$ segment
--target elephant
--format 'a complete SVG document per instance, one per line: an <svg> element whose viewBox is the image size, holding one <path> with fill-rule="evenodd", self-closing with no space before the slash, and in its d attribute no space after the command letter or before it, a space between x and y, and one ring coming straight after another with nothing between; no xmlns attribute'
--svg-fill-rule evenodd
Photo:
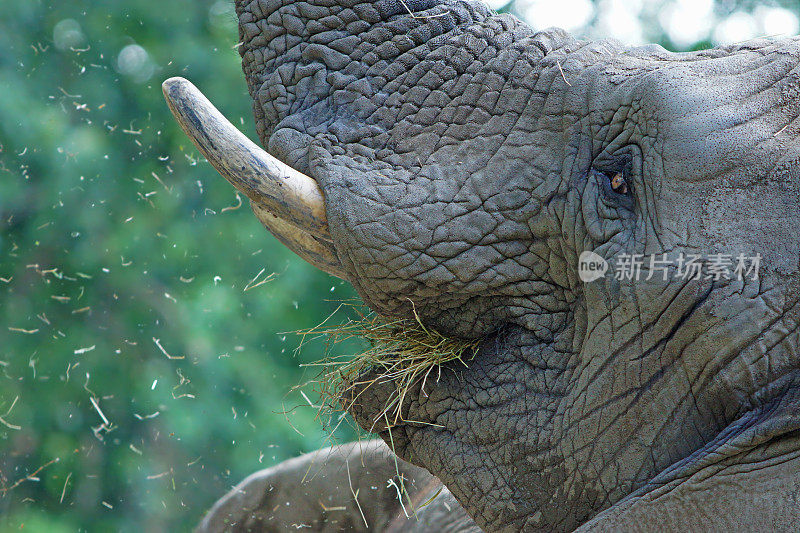
<svg viewBox="0 0 800 533"><path fill-rule="evenodd" d="M690 53L673 53L655 45L630 47L613 40L582 41L557 28L536 32L512 15L496 13L474 0L236 0L242 63L263 150L240 133L185 79L167 79L163 89L174 115L212 165L249 198L255 214L278 239L311 264L351 283L366 305L380 317L415 320L446 337L479 343L472 359L442 365L437 378L412 385L394 422L379 417L392 383L360 389L346 405L357 423L384 441L350 445L294 460L249 478L210 511L201 530L364 529L394 531L796 531L800 509L800 38L767 38ZM410 500L430 503L408 518L384 490L394 474L408 479ZM364 499L370 487L380 487L365 511ZM326 504L318 495L331 493L339 499ZM320 475L304 485L311 470Z"/></svg>

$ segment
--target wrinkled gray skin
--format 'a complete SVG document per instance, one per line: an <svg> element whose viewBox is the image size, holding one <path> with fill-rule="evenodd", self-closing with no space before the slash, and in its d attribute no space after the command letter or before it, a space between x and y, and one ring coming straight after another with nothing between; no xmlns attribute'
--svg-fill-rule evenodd
<svg viewBox="0 0 800 533"><path fill-rule="evenodd" d="M739 530L790 529L800 515L799 266L800 254L800 39L763 40L688 54L672 54L657 46L630 48L613 41L581 42L556 29L537 33L510 15L497 15L469 0L237 0L244 71L255 105L258 134L269 152L316 179L324 190L330 228L339 259L365 303L387 317L411 317L413 305L425 324L449 336L482 339L482 350L466 367L455 365L409 396L402 423L390 428L397 455L437 475L480 528L490 531L631 530ZM759 280L662 280L660 271L647 281L648 264L639 280L579 281L578 254L590 249L614 265L620 254L762 254ZM390 387L367 389L352 410L359 424L389 440L388 428L375 422ZM615 171L625 173L631 193L616 194L608 181Z"/></svg>
<svg viewBox="0 0 800 533"><path fill-rule="evenodd" d="M322 449L282 463L249 476L214 505L198 528L198 532L243 531L255 532L260 531L278 532L295 530L422 533L429 531L452 533L477 531L475 524L435 477L423 469L397 459L381 440L353 443ZM401 486L405 494L402 505L397 495Z"/></svg>

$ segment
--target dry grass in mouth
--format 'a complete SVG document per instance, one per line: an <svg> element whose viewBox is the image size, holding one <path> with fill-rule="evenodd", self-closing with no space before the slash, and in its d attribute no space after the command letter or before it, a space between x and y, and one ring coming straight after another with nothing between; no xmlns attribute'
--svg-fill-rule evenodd
<svg viewBox="0 0 800 533"><path fill-rule="evenodd" d="M324 323L300 334L327 337L332 345L355 337L365 339L370 347L361 353L340 357L327 358L310 366L319 366L323 368L318 380L324 404L331 410L347 410L357 398L372 386L387 383L393 384L394 389L373 422L384 420L389 428L402 420L401 409L408 391L419 382L423 392L427 383L434 383L440 378L442 365L456 360L465 365L477 352L480 340L466 341L445 336L423 325L414 310L414 319L387 320L372 313L366 314L357 309L359 317L337 326L326 327Z"/></svg>

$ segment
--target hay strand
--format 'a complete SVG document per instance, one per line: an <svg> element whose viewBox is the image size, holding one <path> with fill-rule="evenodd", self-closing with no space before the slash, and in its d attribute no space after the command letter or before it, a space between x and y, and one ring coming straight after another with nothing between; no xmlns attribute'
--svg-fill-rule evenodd
<svg viewBox="0 0 800 533"><path fill-rule="evenodd" d="M317 327L299 333L304 336L327 337L330 346L355 338L361 338L367 341L369 348L359 354L327 358L307 366L322 366L322 371L318 378L323 404L333 411L348 410L362 393L378 384L391 383L394 389L373 422L385 419L392 426L403 420L401 412L408 392L416 383L421 383L421 393L425 394L425 386L440 379L443 364L457 361L465 366L477 353L480 340L464 340L445 336L425 326L414 309L414 318L389 320L356 307L357 317L337 326L324 326L330 317Z"/></svg>

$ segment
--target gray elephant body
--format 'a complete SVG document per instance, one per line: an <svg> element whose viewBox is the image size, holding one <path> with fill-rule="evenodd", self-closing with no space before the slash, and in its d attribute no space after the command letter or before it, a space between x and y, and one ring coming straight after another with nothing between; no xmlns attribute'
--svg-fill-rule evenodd
<svg viewBox="0 0 800 533"><path fill-rule="evenodd" d="M229 531L286 531L294 529L308 529L312 531L377 531L415 533L434 531L445 533L464 533L480 531L440 481L423 469L397 459L382 441L374 440L341 445L316 451L253 474L243 481L213 506L197 529L198 533Z"/></svg>
<svg viewBox="0 0 800 533"><path fill-rule="evenodd" d="M243 63L262 142L272 154L315 179L323 189L332 242L346 276L370 307L386 317L419 316L424 324L448 336L482 340L481 350L467 367L447 366L436 383L418 384L403 407L405 421L388 428L373 424L392 387L364 390L350 410L361 425L392 441L398 456L435 474L479 527L491 531L645 530L676 529L730 530L787 529L800 518L798 505L800 278L800 39L764 40L688 54L672 54L659 47L626 48L616 42L581 42L556 29L535 33L518 20L465 0L237 0ZM617 267L639 256L641 274L581 281L577 265L586 251ZM719 276L711 270L716 256L761 258L759 276ZM701 276L681 278L675 266L659 271L653 257L680 268L689 254L703 256Z"/></svg>

